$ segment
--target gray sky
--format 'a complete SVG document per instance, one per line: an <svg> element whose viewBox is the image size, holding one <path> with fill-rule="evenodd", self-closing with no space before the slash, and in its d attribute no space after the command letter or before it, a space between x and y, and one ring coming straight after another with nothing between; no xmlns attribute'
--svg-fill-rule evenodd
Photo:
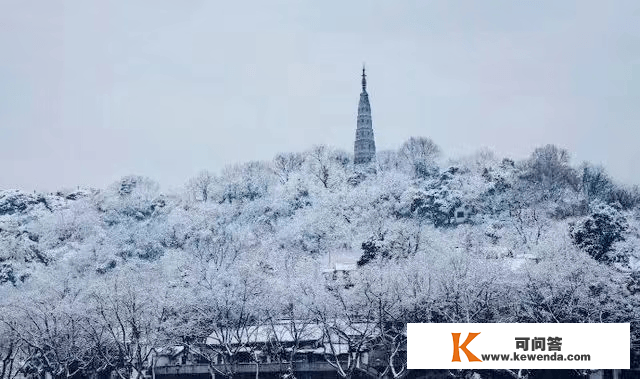
<svg viewBox="0 0 640 379"><path fill-rule="evenodd" d="M396 149L408 137L421 135L433 138L450 157L488 147L501 156L524 158L536 147L550 142L570 150L574 164L586 160L604 165L618 181L640 184L640 2L636 1L452 1L204 1L188 0L90 1L0 0L0 188L49 190L80 185L102 187L127 174L147 175L167 188L179 186L202 169L218 170L228 163L271 158L280 151L301 151L321 142L348 150L353 148L362 61L366 61L374 130L378 149Z"/></svg>

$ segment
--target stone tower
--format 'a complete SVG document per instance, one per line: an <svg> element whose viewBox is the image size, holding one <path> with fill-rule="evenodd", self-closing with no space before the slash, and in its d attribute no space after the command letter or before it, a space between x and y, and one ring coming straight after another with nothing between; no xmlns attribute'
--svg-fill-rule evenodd
<svg viewBox="0 0 640 379"><path fill-rule="evenodd" d="M363 64L362 79L362 90L360 97L358 108L357 125L355 142L354 147L354 164L362 164L370 162L375 156L375 146L374 135L372 126L371 109L366 88L366 77L364 65Z"/></svg>

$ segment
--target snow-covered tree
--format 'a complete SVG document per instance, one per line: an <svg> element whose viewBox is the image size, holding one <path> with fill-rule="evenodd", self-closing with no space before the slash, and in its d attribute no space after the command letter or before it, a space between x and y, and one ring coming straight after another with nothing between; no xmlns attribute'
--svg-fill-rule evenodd
<svg viewBox="0 0 640 379"><path fill-rule="evenodd" d="M618 211L612 207L601 202L594 202L592 205L592 210L590 215L582 218L574 224L570 225L570 234L575 245L589 254L597 261L607 263L619 262L628 260L629 256L617 256L610 254L614 251L613 247L616 242L624 241L624 233L627 228L627 222L624 216Z"/></svg>

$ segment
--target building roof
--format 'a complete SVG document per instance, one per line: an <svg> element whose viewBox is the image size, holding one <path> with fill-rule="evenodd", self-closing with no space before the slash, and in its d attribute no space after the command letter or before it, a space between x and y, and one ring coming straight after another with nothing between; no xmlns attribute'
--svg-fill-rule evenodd
<svg viewBox="0 0 640 379"><path fill-rule="evenodd" d="M287 320L273 324L268 324L256 326L250 326L234 332L227 329L220 330L212 332L207 339L206 343L210 345L229 344L254 344L265 343L271 341L287 342L302 341L312 341L321 339L322 335L322 330L319 325L300 322L296 322L295 329Z"/></svg>
<svg viewBox="0 0 640 379"><path fill-rule="evenodd" d="M260 325L254 327L250 326L240 330L222 329L212 332L206 340L206 344L211 345L251 345L265 343L271 341L276 341L282 343L288 343L308 341L321 341L325 335L322 324L299 321L280 321L276 323ZM332 326L328 327L331 337L331 341L337 342L342 338L336 333L331 332L331 329L336 328L346 335L355 336L366 334L367 335L378 335L378 328L375 324L363 322L357 323L349 323L336 319Z"/></svg>

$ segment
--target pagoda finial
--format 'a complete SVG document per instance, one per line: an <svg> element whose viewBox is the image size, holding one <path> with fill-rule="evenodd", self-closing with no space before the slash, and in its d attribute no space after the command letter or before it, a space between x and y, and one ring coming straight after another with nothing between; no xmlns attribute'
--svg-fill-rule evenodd
<svg viewBox="0 0 640 379"><path fill-rule="evenodd" d="M365 69L365 65L363 62L362 75L362 88L366 93L366 78Z"/></svg>

